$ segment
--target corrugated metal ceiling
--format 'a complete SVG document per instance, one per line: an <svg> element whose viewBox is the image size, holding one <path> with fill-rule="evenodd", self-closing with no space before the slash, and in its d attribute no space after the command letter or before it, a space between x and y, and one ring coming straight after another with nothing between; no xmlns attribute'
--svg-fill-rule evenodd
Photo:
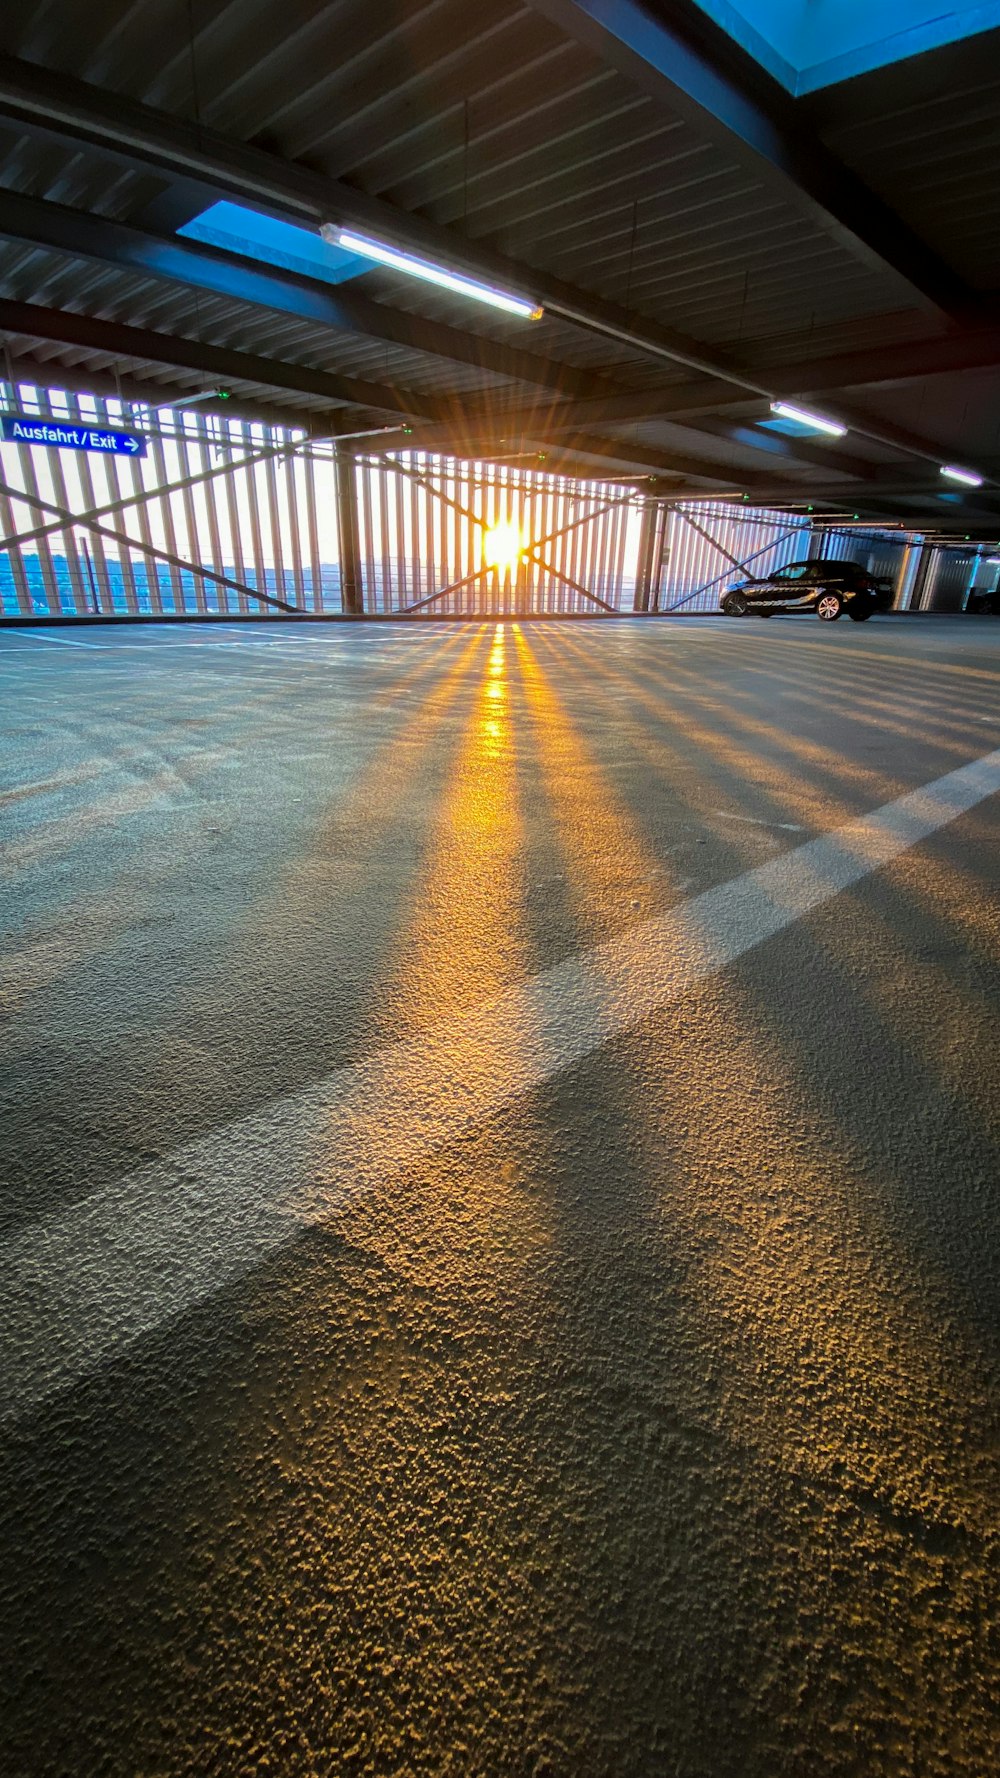
<svg viewBox="0 0 1000 1778"><path fill-rule="evenodd" d="M13 1L0 16L0 49L255 144L487 244L539 271L760 368L935 336L944 324L907 298L898 278L815 219L793 192L763 179L752 157L676 114L517 0L334 0L193 0L97 0L83 9L76 0ZM1000 83L983 53L1000 33L819 94L801 109L831 147L972 285L994 289L1000 278ZM502 387L511 401L538 399L536 388L471 366L391 345L48 251L0 247L0 296L150 327L328 370L460 398ZM372 271L349 287L372 300L613 378L624 388L668 387L692 373L551 315L527 330L386 272ZM23 135L0 122L0 187L138 224L149 221L170 182L99 151ZM986 443L987 417L966 404L961 442L967 453ZM38 346L38 353L65 363L108 364L107 355ZM901 425L916 426L914 401L897 398ZM632 436L669 449L668 435L654 427ZM282 402L276 391L249 385L261 401ZM151 367L149 378L169 383L174 373Z"/></svg>
<svg viewBox="0 0 1000 1778"><path fill-rule="evenodd" d="M828 143L973 286L986 290L1000 289L1000 30L993 30L850 84L841 94L835 91L814 108Z"/></svg>
<svg viewBox="0 0 1000 1778"><path fill-rule="evenodd" d="M278 3L197 6L193 57L185 7L145 5L124 9L110 0L82 12L71 0L59 0L32 17L15 7L0 30L4 48L185 116L274 150L464 232L592 292L653 316L669 313L670 325L719 343L743 330L759 337L884 309L895 281L851 256L727 154L560 34L534 11L502 0L445 0L374 8L364 0L319 8ZM2 183L123 217L140 208L151 182L20 146L0 166Z"/></svg>

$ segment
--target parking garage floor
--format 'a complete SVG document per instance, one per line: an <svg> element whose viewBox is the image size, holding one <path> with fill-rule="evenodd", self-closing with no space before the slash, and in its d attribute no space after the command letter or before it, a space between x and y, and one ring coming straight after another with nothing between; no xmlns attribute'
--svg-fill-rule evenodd
<svg viewBox="0 0 1000 1778"><path fill-rule="evenodd" d="M467 1778L982 1777L1000 1767L1000 1448L998 1142L1000 627L988 619L888 619L859 627L802 620L327 628L263 624L18 630L0 636L2 1146L0 1611L5 1775L438 1774Z"/></svg>

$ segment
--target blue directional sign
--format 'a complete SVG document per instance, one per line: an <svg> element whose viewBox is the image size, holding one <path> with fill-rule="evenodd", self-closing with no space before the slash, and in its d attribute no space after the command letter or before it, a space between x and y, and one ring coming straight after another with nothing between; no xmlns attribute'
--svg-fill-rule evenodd
<svg viewBox="0 0 1000 1778"><path fill-rule="evenodd" d="M112 430L100 426L7 412L0 414L0 438L7 442L122 456L135 458L145 456L147 448L146 437L129 432Z"/></svg>

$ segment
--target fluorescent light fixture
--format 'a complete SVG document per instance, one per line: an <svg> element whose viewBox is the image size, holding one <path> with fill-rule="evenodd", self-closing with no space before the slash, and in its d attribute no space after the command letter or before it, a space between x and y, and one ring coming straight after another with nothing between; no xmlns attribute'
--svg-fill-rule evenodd
<svg viewBox="0 0 1000 1778"><path fill-rule="evenodd" d="M977 488L983 485L983 477L976 473L953 466L942 466L940 472L943 476L969 486Z"/></svg>
<svg viewBox="0 0 1000 1778"><path fill-rule="evenodd" d="M846 435L847 427L807 410L783 401L774 401L770 403L772 413L782 418L793 420L805 426L838 438Z"/></svg>
<svg viewBox="0 0 1000 1778"><path fill-rule="evenodd" d="M525 319L537 320L543 315L543 309L535 303L466 276L377 240L336 225L324 224L321 229L323 237L348 251L456 293L488 304L503 311Z"/></svg>

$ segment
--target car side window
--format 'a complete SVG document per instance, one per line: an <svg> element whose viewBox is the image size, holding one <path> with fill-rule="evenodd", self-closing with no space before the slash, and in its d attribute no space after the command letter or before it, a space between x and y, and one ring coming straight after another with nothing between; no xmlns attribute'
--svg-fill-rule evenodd
<svg viewBox="0 0 1000 1778"><path fill-rule="evenodd" d="M808 572L808 564L791 564L778 572L774 578L779 580L788 581L798 580Z"/></svg>

